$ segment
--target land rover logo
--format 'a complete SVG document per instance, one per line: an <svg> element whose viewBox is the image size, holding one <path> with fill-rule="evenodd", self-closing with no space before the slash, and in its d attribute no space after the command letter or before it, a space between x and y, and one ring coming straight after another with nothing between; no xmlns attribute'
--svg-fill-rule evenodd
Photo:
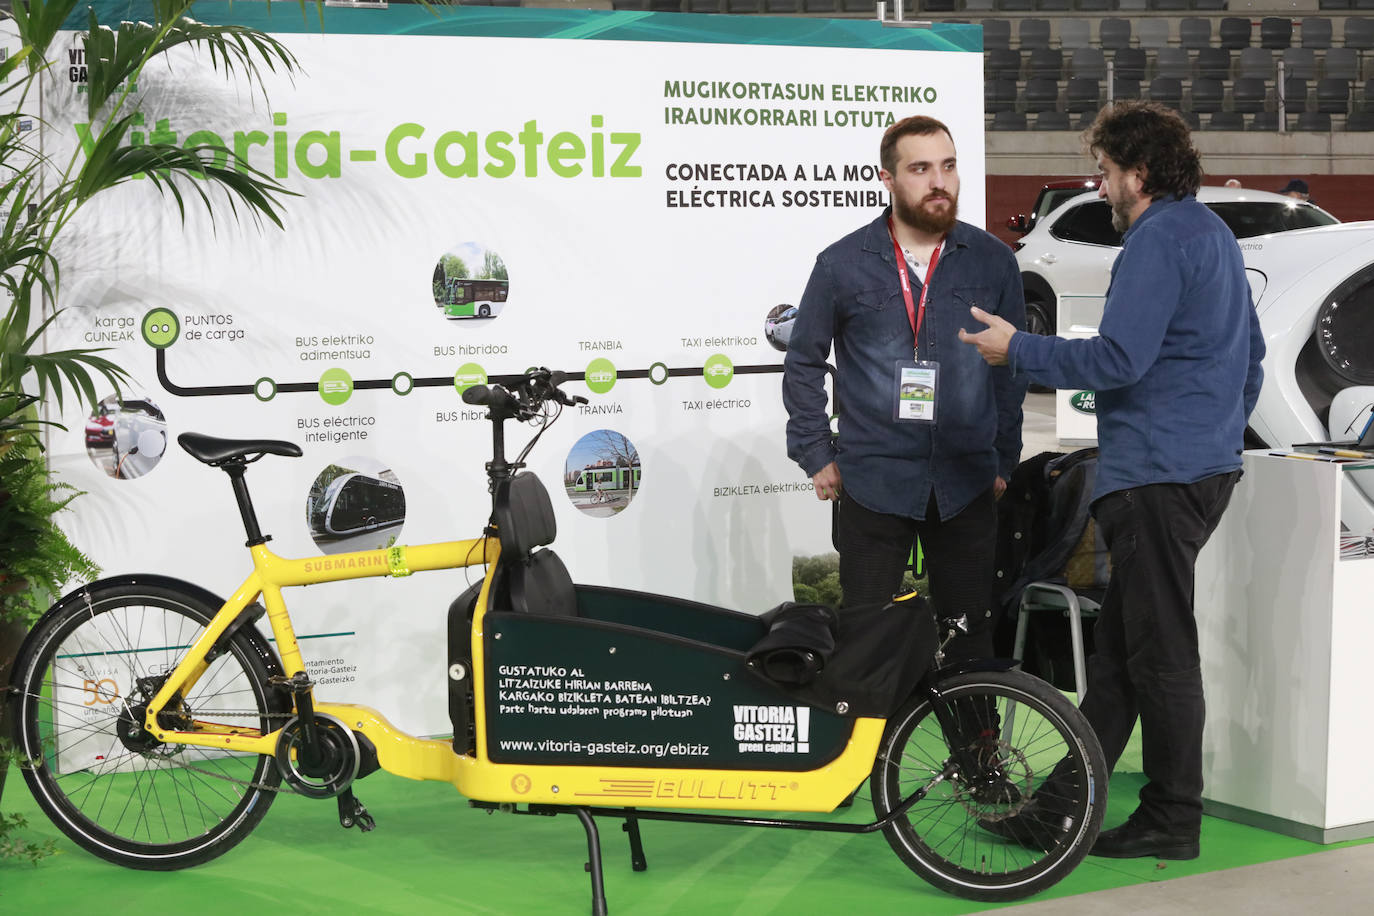
<svg viewBox="0 0 1374 916"><path fill-rule="evenodd" d="M1078 391L1071 395L1069 401L1071 407L1079 412L1092 415L1095 415L1095 391Z"/></svg>

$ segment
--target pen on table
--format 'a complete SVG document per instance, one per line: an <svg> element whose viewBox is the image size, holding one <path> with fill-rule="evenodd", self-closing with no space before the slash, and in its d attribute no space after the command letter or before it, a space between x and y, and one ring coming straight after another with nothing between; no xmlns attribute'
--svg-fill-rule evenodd
<svg viewBox="0 0 1374 916"><path fill-rule="evenodd" d="M1374 456L1364 452L1360 451L1327 447L1319 447L1317 451L1322 454L1330 455L1347 458L1361 459L1374 458Z"/></svg>
<svg viewBox="0 0 1374 916"><path fill-rule="evenodd" d="M1307 454L1284 452L1270 452L1270 456L1282 457L1325 462L1338 462L1343 459L1334 456Z"/></svg>

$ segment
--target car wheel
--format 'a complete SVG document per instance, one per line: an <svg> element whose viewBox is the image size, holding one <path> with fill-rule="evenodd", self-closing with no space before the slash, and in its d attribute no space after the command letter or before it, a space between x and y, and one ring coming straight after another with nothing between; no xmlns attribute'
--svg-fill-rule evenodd
<svg viewBox="0 0 1374 916"><path fill-rule="evenodd" d="M1042 300L1028 297L1025 303L1026 321L1026 332L1040 336L1051 336L1055 333L1053 320L1046 305ZM1041 393L1052 391L1054 389L1041 385L1033 383L1029 386L1029 391Z"/></svg>
<svg viewBox="0 0 1374 916"><path fill-rule="evenodd" d="M1027 299L1025 304L1026 318L1026 332L1042 336L1049 336L1055 334L1054 323L1044 302L1038 299Z"/></svg>

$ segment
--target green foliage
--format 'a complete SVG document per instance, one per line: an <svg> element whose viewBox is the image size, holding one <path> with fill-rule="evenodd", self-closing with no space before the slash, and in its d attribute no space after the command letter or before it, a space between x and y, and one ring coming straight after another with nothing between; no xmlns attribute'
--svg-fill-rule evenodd
<svg viewBox="0 0 1374 916"><path fill-rule="evenodd" d="M442 255L441 262L444 276L449 279L466 279L470 277L469 269L465 261L460 257L450 253Z"/></svg>
<svg viewBox="0 0 1374 916"><path fill-rule="evenodd" d="M43 462L24 450L12 449L0 458L0 570L5 578L0 583L0 618L33 622L42 611L40 596L58 593L67 581L93 579L100 570L71 543L54 521L54 515L66 509L79 492L69 485L50 480Z"/></svg>
<svg viewBox="0 0 1374 916"><path fill-rule="evenodd" d="M810 557L793 557L793 582L794 600L800 603L816 603L839 607L843 598L839 582L839 557L838 552ZM928 596L928 583L925 577L916 580L908 570L903 577L899 593L915 591Z"/></svg>
<svg viewBox="0 0 1374 916"><path fill-rule="evenodd" d="M12 0L0 14L13 22L19 44L0 67L0 620L32 621L46 595L60 590L69 580L94 578L98 571L67 539L53 519L79 493L49 479L41 454L44 426L62 426L38 412L49 403L60 412L68 395L94 408L99 400L97 385L118 392L129 376L97 348L46 349L45 334L63 308L57 243L84 206L111 189L138 178L173 202L184 220L188 201L203 207L213 220L222 213L281 226L281 199L293 194L222 145L179 146L163 142L131 142L140 99L134 94L144 68L177 47L195 47L214 70L261 90L264 71L296 72L297 62L278 40L249 28L201 24L189 17L193 0L152 0L153 20L104 28L91 13L85 40L87 123L77 132L79 142L65 162L46 153L31 125L44 125L41 85L65 54L54 48L54 40L81 0ZM51 844L32 845L12 835L23 819L0 815L0 857L36 861L51 851ZM10 758L0 753L0 789Z"/></svg>
<svg viewBox="0 0 1374 916"><path fill-rule="evenodd" d="M815 603L839 607L842 603L842 595L839 583L839 555L834 553L810 557L795 557L793 563L793 579L795 600L800 603Z"/></svg>
<svg viewBox="0 0 1374 916"><path fill-rule="evenodd" d="M496 252L488 250L484 254L484 260L479 279L485 279L508 280L508 273L503 260Z"/></svg>
<svg viewBox="0 0 1374 916"><path fill-rule="evenodd" d="M114 29L99 25L92 11L85 39L89 122L79 146L65 163L43 154L26 126L40 122L39 83L56 64L52 42L81 0L14 0L12 12L0 15L13 20L21 46L0 68L0 135L0 211L8 214L0 225L0 286L6 302L0 315L0 448L17 441L36 446L44 424L60 425L29 412L35 404L51 399L59 411L69 392L94 408L98 381L118 392L129 376L96 349L43 350L43 336L61 309L60 274L54 246L74 217L93 198L138 177L172 200L184 219L188 200L200 203L213 217L220 211L281 226L281 199L291 193L223 146L182 147L166 142L131 143L138 99L131 95L145 66L177 47L200 48L215 70L259 88L265 71L296 72L297 62L279 41L249 28L200 24L189 17L193 0L153 0L154 22L124 23Z"/></svg>
<svg viewBox="0 0 1374 916"><path fill-rule="evenodd" d="M31 843L16 835L17 831L27 825L26 819L20 814L8 815L0 812L0 859L15 859L25 861L35 865L42 859L56 852L56 844L54 840L48 840L41 843Z"/></svg>

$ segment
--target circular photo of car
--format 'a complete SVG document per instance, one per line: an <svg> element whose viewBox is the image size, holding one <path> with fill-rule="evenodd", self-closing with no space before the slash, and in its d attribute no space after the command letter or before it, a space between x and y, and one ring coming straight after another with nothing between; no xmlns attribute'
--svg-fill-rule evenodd
<svg viewBox="0 0 1374 916"><path fill-rule="evenodd" d="M121 397L112 394L101 400L85 421L84 431L86 450L93 463L108 476L117 479L132 479L143 476L153 470L166 452L167 440L166 420L161 410L147 397Z"/></svg>
<svg viewBox="0 0 1374 916"><path fill-rule="evenodd" d="M641 485L641 466L639 452L628 438L616 431L601 429L585 434L571 449L565 462L564 487L566 495L575 508L591 517L609 517L623 511L637 494Z"/></svg>
<svg viewBox="0 0 1374 916"><path fill-rule="evenodd" d="M322 553L329 554L386 548L395 544L405 520L406 504L403 487L392 469L373 458L362 456L350 456L327 466L318 474L311 486L306 500L306 519L312 539Z"/></svg>
<svg viewBox="0 0 1374 916"><path fill-rule="evenodd" d="M505 262L498 253L475 242L464 242L446 251L440 258L434 269L432 279L432 293L435 304L444 318L453 321L481 321L499 316L507 302L509 283Z"/></svg>
<svg viewBox="0 0 1374 916"><path fill-rule="evenodd" d="M771 309L766 316L764 327L766 340L776 349L785 352L788 348L793 325L798 313L796 305L780 304Z"/></svg>

